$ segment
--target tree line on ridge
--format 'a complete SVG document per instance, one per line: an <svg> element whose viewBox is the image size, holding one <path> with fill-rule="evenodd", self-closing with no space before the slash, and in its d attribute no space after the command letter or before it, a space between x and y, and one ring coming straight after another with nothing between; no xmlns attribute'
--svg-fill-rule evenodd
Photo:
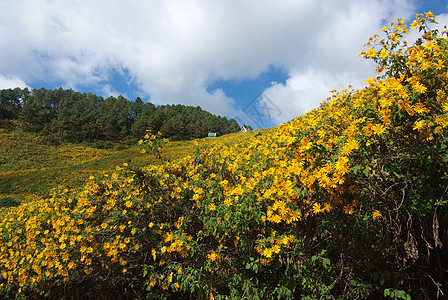
<svg viewBox="0 0 448 300"><path fill-rule="evenodd" d="M111 143L133 144L143 136L148 129L154 132L160 131L163 137L175 140L180 140L206 137L209 132L215 132L220 135L239 131L240 127L236 120L214 115L198 107L179 105L163 105L157 106L149 102L143 102L139 97L132 101L127 100L124 96L103 98L94 94L77 92L70 89L40 89L17 88L0 90L0 120L17 120L16 124L24 131L37 133L46 136L50 142L92 143L102 147Z"/></svg>

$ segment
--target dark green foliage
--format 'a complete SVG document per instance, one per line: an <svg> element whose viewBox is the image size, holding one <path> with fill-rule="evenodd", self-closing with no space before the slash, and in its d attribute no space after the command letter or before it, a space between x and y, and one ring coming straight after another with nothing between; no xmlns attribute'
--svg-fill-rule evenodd
<svg viewBox="0 0 448 300"><path fill-rule="evenodd" d="M5 119L16 119L21 108L23 103L27 100L31 92L26 88L24 89L16 88L14 89L8 89L0 90L0 119L4 120Z"/></svg>
<svg viewBox="0 0 448 300"><path fill-rule="evenodd" d="M104 99L93 94L82 93L64 89L48 90L44 88L31 90L18 88L0 90L0 120L18 120L22 130L42 134L52 143L63 142L95 144L104 147L117 143L130 145L139 140L145 133L148 128L154 132L160 131L165 138L180 140L206 137L208 132L213 131L221 135L238 131L240 125L234 120L229 120L224 117L216 116L198 107L179 105L166 105L156 106L150 102L144 103L139 97L134 101L130 101L121 96Z"/></svg>

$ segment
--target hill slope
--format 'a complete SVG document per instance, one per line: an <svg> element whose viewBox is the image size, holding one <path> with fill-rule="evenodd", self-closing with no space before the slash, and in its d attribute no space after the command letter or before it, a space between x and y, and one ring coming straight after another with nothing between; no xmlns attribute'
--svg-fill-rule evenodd
<svg viewBox="0 0 448 300"><path fill-rule="evenodd" d="M63 189L67 187L73 188L81 187L89 176L110 171L126 163L136 168L151 164L162 164L162 160L150 155L142 153L140 147L120 150L105 150L69 144L49 145L44 137L34 134L17 130L0 133L0 140L2 144L0 148L0 197L11 197L21 202L43 195L47 195L51 190L59 187ZM232 143L249 138L255 133L236 133L222 136L216 139L205 139L193 141L176 141L168 143L164 148L163 160L174 160L194 153L198 144L212 144L216 142Z"/></svg>
<svg viewBox="0 0 448 300"><path fill-rule="evenodd" d="M423 38L410 48L399 39L408 30L401 21L384 30L387 39L370 41L382 50L370 49L364 52L366 57L375 59L385 76L379 79L368 78L369 86L362 90L340 92L316 109L288 123L236 144L203 145L195 154L184 158L142 168L124 167L109 173L91 177L81 190L65 190L2 212L0 243L1 290L4 296L49 294L53 298L82 298L109 297L166 299L170 297L211 299L322 298L406 298L410 295L420 298L434 298L447 292L447 250L441 246L447 243L448 131L447 75L448 65L447 33L428 30L427 24L433 20L431 14L418 17L411 27L423 31Z"/></svg>

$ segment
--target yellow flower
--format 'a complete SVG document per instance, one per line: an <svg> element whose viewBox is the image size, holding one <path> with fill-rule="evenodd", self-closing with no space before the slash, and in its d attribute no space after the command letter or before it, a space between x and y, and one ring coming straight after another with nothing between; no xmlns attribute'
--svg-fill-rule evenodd
<svg viewBox="0 0 448 300"><path fill-rule="evenodd" d="M429 111L422 103L418 103L418 104L414 106L414 108L415 112L420 113L425 113Z"/></svg>
<svg viewBox="0 0 448 300"><path fill-rule="evenodd" d="M353 214L353 207L351 205L347 205L345 206L344 207L344 212L347 214Z"/></svg>
<svg viewBox="0 0 448 300"><path fill-rule="evenodd" d="M74 263L73 262L69 262L68 267L69 270L76 268L77 265Z"/></svg>
<svg viewBox="0 0 448 300"><path fill-rule="evenodd" d="M413 89L419 93L425 93L427 89L426 87L421 84L421 83L418 82L413 85Z"/></svg>
<svg viewBox="0 0 448 300"><path fill-rule="evenodd" d="M419 132L422 128L423 129L425 122L424 120L419 120L421 121L416 121L414 124L413 130L418 130Z"/></svg>
<svg viewBox="0 0 448 300"><path fill-rule="evenodd" d="M173 236L172 232L168 232L170 233L166 233L165 236L164 242L169 242L173 240Z"/></svg>
<svg viewBox="0 0 448 300"><path fill-rule="evenodd" d="M349 166L348 163L349 159L347 157L341 156L336 163L335 168L335 170L341 174L345 174L348 170Z"/></svg>
<svg viewBox="0 0 448 300"><path fill-rule="evenodd" d="M370 58L375 56L377 52L376 49L372 48L371 48L367 50L365 54L365 57Z"/></svg>
<svg viewBox="0 0 448 300"><path fill-rule="evenodd" d="M110 244L106 242L103 247L104 247L104 250L107 251L110 249Z"/></svg>
<svg viewBox="0 0 448 300"><path fill-rule="evenodd" d="M445 102L442 107L444 109L442 110L446 112L447 110L448 112L448 102Z"/></svg>
<svg viewBox="0 0 448 300"><path fill-rule="evenodd" d="M262 255L268 258L270 258L271 257L273 252L272 248L265 248L263 251Z"/></svg>
<svg viewBox="0 0 448 300"><path fill-rule="evenodd" d="M380 212L378 210L374 210L372 213L372 217L374 220L382 216Z"/></svg>
<svg viewBox="0 0 448 300"><path fill-rule="evenodd" d="M321 205L318 203L314 203L312 209L313 212L317 214L324 211L321 209Z"/></svg>
<svg viewBox="0 0 448 300"><path fill-rule="evenodd" d="M154 249L152 249L151 254L152 252L153 259L156 260L156 250Z"/></svg>
<svg viewBox="0 0 448 300"><path fill-rule="evenodd" d="M219 255L212 250L211 250L208 255L207 255L210 260L214 261L218 261L222 258Z"/></svg>
<svg viewBox="0 0 448 300"><path fill-rule="evenodd" d="M380 124L374 124L371 128L371 129L375 135L382 135L385 131L386 130L384 126Z"/></svg>
<svg viewBox="0 0 448 300"><path fill-rule="evenodd" d="M434 19L434 14L430 11L426 13L425 14L428 19Z"/></svg>
<svg viewBox="0 0 448 300"><path fill-rule="evenodd" d="M149 287L154 287L156 283L156 280L154 279L153 278L149 284Z"/></svg>
<svg viewBox="0 0 448 300"><path fill-rule="evenodd" d="M272 215L272 216L268 218L268 220L274 223L280 223L281 221L281 216L277 214L276 214Z"/></svg>
<svg viewBox="0 0 448 300"><path fill-rule="evenodd" d="M233 201L229 198L227 198L224 200L224 204L225 204L229 207L233 205Z"/></svg>
<svg viewBox="0 0 448 300"><path fill-rule="evenodd" d="M388 50L384 49L380 51L379 57L382 58L386 58L388 56L389 52Z"/></svg>
<svg viewBox="0 0 448 300"><path fill-rule="evenodd" d="M288 236L284 236L282 240L282 244L287 245L289 243L290 239Z"/></svg>
<svg viewBox="0 0 448 300"><path fill-rule="evenodd" d="M273 210L280 210L284 208L285 206L285 202L283 201L277 200L272 207Z"/></svg>

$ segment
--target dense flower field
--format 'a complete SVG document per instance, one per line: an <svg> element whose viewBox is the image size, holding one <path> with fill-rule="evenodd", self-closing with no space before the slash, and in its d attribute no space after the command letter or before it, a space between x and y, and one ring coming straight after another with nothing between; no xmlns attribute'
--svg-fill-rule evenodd
<svg viewBox="0 0 448 300"><path fill-rule="evenodd" d="M409 30L401 20L382 29L384 39L375 34L360 55L377 61L379 78L368 78L368 87L361 90L343 90L322 103L320 107L288 123L261 133L237 144L216 143L198 145L196 153L181 159L140 168L124 163L108 174L92 174L82 190L61 189L48 198L31 201L15 208L1 210L0 231L0 291L5 298L25 295L29 297L78 298L112 297L164 299L172 296L208 299L287 299L392 297L405 299L411 295L421 298L433 298L447 293L447 252L441 245L447 242L447 188L448 66L447 33L429 29L428 25L434 21L432 14L419 15L409 28L420 30L423 36L410 47L404 39ZM141 144L163 157L163 148L154 147L158 135L147 134Z"/></svg>

